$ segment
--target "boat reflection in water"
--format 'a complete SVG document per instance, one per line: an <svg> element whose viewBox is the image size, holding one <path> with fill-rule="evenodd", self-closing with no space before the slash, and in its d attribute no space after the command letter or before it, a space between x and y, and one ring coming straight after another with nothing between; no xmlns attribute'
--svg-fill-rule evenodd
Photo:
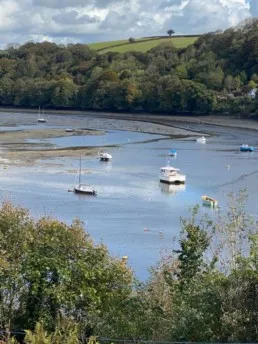
<svg viewBox="0 0 258 344"><path fill-rule="evenodd" d="M159 184L160 188L163 193L174 194L176 194L178 192L185 191L186 187L186 185L184 184L168 184L162 183L160 182Z"/></svg>

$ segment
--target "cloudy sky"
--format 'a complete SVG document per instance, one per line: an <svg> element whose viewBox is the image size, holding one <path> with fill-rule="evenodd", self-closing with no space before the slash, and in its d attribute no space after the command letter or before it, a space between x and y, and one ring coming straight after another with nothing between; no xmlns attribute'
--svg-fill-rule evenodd
<svg viewBox="0 0 258 344"><path fill-rule="evenodd" d="M23 43L29 40L40 41L47 40L59 43L81 42L86 43L119 39L131 37L138 37L165 34L168 29L173 28L178 34L189 33L187 34L201 33L223 29L236 24L248 17L258 16L258 0L0 0L0 46L5 46L9 43Z"/></svg>

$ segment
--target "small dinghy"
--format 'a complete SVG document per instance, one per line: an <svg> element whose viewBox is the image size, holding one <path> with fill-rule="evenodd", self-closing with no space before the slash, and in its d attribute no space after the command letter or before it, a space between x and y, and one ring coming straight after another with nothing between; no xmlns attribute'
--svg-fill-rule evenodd
<svg viewBox="0 0 258 344"><path fill-rule="evenodd" d="M202 201L203 205L211 207L215 207L214 208L218 206L218 201L216 199L209 197L205 195L203 196L202 197Z"/></svg>
<svg viewBox="0 0 258 344"><path fill-rule="evenodd" d="M176 149L171 149L169 152L169 156L177 157L175 156L177 156L177 152Z"/></svg>
<svg viewBox="0 0 258 344"><path fill-rule="evenodd" d="M201 137L196 140L198 144L199 143L205 144L207 141L207 139L203 136Z"/></svg>
<svg viewBox="0 0 258 344"><path fill-rule="evenodd" d="M249 144L242 144L240 147L240 151L245 152L253 152L254 151L254 147L252 146L247 145Z"/></svg>

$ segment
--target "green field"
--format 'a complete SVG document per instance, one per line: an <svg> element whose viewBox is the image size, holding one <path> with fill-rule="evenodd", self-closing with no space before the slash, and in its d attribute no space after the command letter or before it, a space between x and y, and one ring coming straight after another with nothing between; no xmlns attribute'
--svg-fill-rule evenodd
<svg viewBox="0 0 258 344"><path fill-rule="evenodd" d="M112 46L120 44L124 44L128 43L128 40L120 40L116 41L112 41L102 42L88 44L88 45L91 49L98 50L100 49L112 47Z"/></svg>
<svg viewBox="0 0 258 344"><path fill-rule="evenodd" d="M134 51L145 52L153 48L162 43L167 42L172 42L178 48L182 48L186 47L194 42L199 36L191 37L187 37L181 36L183 37L152 38L136 39L136 43L128 43L128 40L122 40L105 42L95 43L89 44L89 47L95 50L99 51L99 53L115 52L124 53L128 51Z"/></svg>

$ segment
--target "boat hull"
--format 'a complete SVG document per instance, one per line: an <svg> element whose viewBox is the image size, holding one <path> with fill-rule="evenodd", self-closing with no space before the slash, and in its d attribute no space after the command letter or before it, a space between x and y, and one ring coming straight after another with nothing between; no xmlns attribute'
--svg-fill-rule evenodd
<svg viewBox="0 0 258 344"><path fill-rule="evenodd" d="M178 175L176 176L160 176L160 181L161 183L170 184L185 184L186 180L186 177L182 175Z"/></svg>
<svg viewBox="0 0 258 344"><path fill-rule="evenodd" d="M95 195L98 193L94 190L87 189L89 190L82 188L74 187L74 193L80 194L91 195Z"/></svg>
<svg viewBox="0 0 258 344"><path fill-rule="evenodd" d="M254 150L254 148L252 147L244 148L246 147L240 147L240 151L243 152L253 152Z"/></svg>
<svg viewBox="0 0 258 344"><path fill-rule="evenodd" d="M218 206L218 202L216 200L215 202L211 201L203 201L203 205L205 206L212 207L217 207Z"/></svg>
<svg viewBox="0 0 258 344"><path fill-rule="evenodd" d="M104 157L100 157L100 161L108 161L112 159L110 158Z"/></svg>

